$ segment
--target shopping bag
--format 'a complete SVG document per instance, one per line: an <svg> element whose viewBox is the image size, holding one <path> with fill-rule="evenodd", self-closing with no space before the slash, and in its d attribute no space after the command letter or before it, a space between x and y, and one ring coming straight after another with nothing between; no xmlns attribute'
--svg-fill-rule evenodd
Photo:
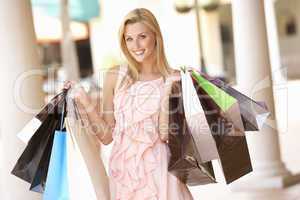
<svg viewBox="0 0 300 200"><path fill-rule="evenodd" d="M195 143L196 150L198 151L199 156L199 160L196 160L200 163L203 163L219 158L218 153L216 146L215 141L212 135L207 121L205 117L205 114L200 102L191 77L189 72L185 72L184 70L181 70L181 77L182 93L184 112L186 121L191 134L193 139Z"/></svg>
<svg viewBox="0 0 300 200"><path fill-rule="evenodd" d="M56 98L55 103L47 105L49 109L42 109L45 110L39 113L43 116L43 122L30 139L25 149L18 160L13 169L11 173L14 175L31 184L30 190L38 192L43 192L45 185L49 163L52 146L54 135L55 130L58 130L62 112L61 110L64 100L67 91L61 93L58 98ZM45 112L50 111L52 112Z"/></svg>
<svg viewBox="0 0 300 200"><path fill-rule="evenodd" d="M22 154L18 160L11 173L16 176L30 183L33 181L35 175L41 160L42 160L43 155L46 154L45 150L47 147L47 145L51 143L53 139L53 135L50 134L55 131L56 127L57 127L58 121L54 119L54 115L49 115L48 117L33 136L30 140L28 144Z"/></svg>
<svg viewBox="0 0 300 200"><path fill-rule="evenodd" d="M59 103L65 94L63 93L65 92L61 92L53 97L48 104L45 105L40 112L27 123L17 135L20 140L27 144L30 139L42 124L46 119L48 115L49 114L53 114L55 106Z"/></svg>
<svg viewBox="0 0 300 200"><path fill-rule="evenodd" d="M46 180L47 180L47 176L49 164L52 148L54 138L54 134L49 137L51 137L47 144L43 154L39 163L36 171L32 181L30 185L30 190L35 192L42 193L44 192Z"/></svg>
<svg viewBox="0 0 300 200"><path fill-rule="evenodd" d="M99 199L104 200L109 200L110 198L109 184L108 177L105 170L104 165L101 159L100 145L96 136L89 132L89 127L87 115L83 113L79 113L75 102L70 98L68 98L68 114L66 120L66 128L68 133L67 146L67 153L68 173L69 185L70 199L75 200L87 199L91 200L95 200Z"/></svg>
<svg viewBox="0 0 300 200"><path fill-rule="evenodd" d="M229 86L221 80L219 79L211 79L209 81L232 96L238 100L238 102L241 114L243 124L245 131L257 131L261 129L264 124L266 120L270 114L266 105L264 102L259 102L255 101L243 94L233 88Z"/></svg>
<svg viewBox="0 0 300 200"><path fill-rule="evenodd" d="M51 139L52 140L49 140L45 150L35 174L33 181L31 183L30 190L33 191L37 192L42 193L44 192L47 176L49 164L52 148L54 136L54 132L50 135ZM54 106L52 110L48 110L48 115L53 113L56 121L57 120L58 121L57 126L55 130L61 130L63 129L63 125L64 119L66 115L66 99L67 91L69 90L64 90L61 94L61 100L57 102ZM45 115L47 114L46 112Z"/></svg>
<svg viewBox="0 0 300 200"><path fill-rule="evenodd" d="M240 110L238 103L238 102L235 98L228 94L224 91L213 84L211 83L206 79L199 73L192 69L191 74L192 76L197 83L197 87L201 87L205 92L208 97L212 99L219 108L219 114L225 116L223 117L235 127L227 130L231 131L227 133L227 135L236 136L240 136L245 134L244 131L244 127L242 121Z"/></svg>
<svg viewBox="0 0 300 200"><path fill-rule="evenodd" d="M249 153L246 138L244 135L235 135L227 134L235 131L240 131L235 129L235 126L226 127L226 123L231 123L222 115L220 109L221 109L210 95L207 94L202 87L199 87L198 83L194 82L195 87L200 101L203 108L205 112L205 115L216 143L218 151L220 164L227 184L228 184L251 172L252 171L252 167Z"/></svg>
<svg viewBox="0 0 300 200"><path fill-rule="evenodd" d="M183 105L182 90L181 81L173 82L171 94L169 98L169 133L168 146L170 150L170 159L168 165L168 170L184 183L190 185L201 185L211 183L215 183L215 179L213 170L211 162L200 163L196 160L201 160L200 156L190 131L185 118L185 114Z"/></svg>
<svg viewBox="0 0 300 200"><path fill-rule="evenodd" d="M64 131L56 131L55 134L52 149L48 172L47 179L45 187L45 190L43 194L43 200L71 200L70 196L69 195L69 182L67 171L68 170L67 165L67 138L68 134ZM79 181L81 180L76 180Z"/></svg>

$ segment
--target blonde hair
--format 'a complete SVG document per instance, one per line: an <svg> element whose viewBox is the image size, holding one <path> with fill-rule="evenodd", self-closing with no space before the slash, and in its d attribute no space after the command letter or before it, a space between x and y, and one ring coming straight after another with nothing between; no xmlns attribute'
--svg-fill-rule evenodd
<svg viewBox="0 0 300 200"><path fill-rule="evenodd" d="M128 62L128 74L134 83L138 78L139 75L138 70L139 63L131 56L127 48L124 36L125 28L127 24L132 24L140 22L147 26L155 35L156 44L155 48L156 54L156 65L159 71L164 78L171 72L171 68L170 68L165 55L163 40L161 32L160 27L154 15L148 10L144 8L137 8L128 13L125 17L119 29L119 40L121 49L126 58Z"/></svg>

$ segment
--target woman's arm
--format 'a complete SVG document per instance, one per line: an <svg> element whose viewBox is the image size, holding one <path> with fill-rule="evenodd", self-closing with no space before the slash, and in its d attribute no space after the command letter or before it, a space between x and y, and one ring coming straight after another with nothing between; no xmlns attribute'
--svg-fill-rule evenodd
<svg viewBox="0 0 300 200"><path fill-rule="evenodd" d="M94 131L97 136L102 143L105 144L109 144L113 141L112 134L113 130L115 126L114 109L113 100L114 96L114 92L118 76L119 65L118 67L114 67L108 70L105 76L103 88L102 98L101 105L101 114L97 113L98 112L93 112L89 115L89 119L91 123L95 124L97 128L98 129Z"/></svg>
<svg viewBox="0 0 300 200"><path fill-rule="evenodd" d="M110 144L112 141L112 134L115 124L113 100L114 94L114 90L117 80L119 67L116 67L109 69L105 76L103 88L102 99L100 103L101 107L101 113L97 112L97 110L93 104L91 100L87 95L82 88L78 91L77 91L75 95L75 99L78 104L83 107L85 113L86 113L89 123L88 127L90 131L92 131L103 144Z"/></svg>
<svg viewBox="0 0 300 200"><path fill-rule="evenodd" d="M176 81L180 80L180 71L176 70L174 70L170 76L167 79L164 86L164 95L163 95L160 107L159 122L159 135L161 140L165 142L169 141L168 140L169 126L169 95L170 97L173 82Z"/></svg>

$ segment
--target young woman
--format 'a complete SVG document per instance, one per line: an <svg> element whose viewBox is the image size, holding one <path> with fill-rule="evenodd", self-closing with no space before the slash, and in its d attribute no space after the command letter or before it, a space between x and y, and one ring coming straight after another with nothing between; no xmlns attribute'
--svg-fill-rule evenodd
<svg viewBox="0 0 300 200"><path fill-rule="evenodd" d="M149 10L142 8L138 8L128 13L120 27L119 36L121 49L127 60L127 64L112 68L106 73L103 90L102 113L99 115L95 110L90 109L88 113L89 121L94 125L94 130L102 144L108 144L114 141L113 148L111 153L109 167L111 187L112 199L121 200L141 200L145 199L154 200L188 200L193 199L186 185L182 183L174 176L168 172L168 149L167 145L168 123L168 96L170 92L172 81L180 79L179 72L170 68L166 59L161 31L158 23L153 14ZM78 103L88 110L91 101L83 89L78 89L75 98ZM65 84L66 88L71 87L71 82Z"/></svg>

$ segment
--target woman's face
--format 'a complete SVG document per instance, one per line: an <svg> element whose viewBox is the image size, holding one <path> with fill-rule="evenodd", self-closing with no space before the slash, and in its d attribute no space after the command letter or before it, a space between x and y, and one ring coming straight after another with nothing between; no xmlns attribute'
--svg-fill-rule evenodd
<svg viewBox="0 0 300 200"><path fill-rule="evenodd" d="M147 26L140 22L139 22L131 24L127 24L125 28L124 36L127 48L131 55L136 61L140 63L151 62L154 60L155 42L155 35Z"/></svg>

